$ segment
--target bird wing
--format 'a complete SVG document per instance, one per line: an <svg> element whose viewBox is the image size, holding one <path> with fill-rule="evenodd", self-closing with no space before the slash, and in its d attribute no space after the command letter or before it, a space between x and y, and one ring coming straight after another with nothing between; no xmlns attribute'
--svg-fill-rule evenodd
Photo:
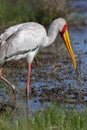
<svg viewBox="0 0 87 130"><path fill-rule="evenodd" d="M17 25L10 27L9 28L5 30L5 32L0 35L0 45L2 45L6 43L6 41L14 35L15 35L18 30L22 25L23 27L23 24L18 24L20 25Z"/></svg>
<svg viewBox="0 0 87 130"><path fill-rule="evenodd" d="M45 34L46 36L46 32L45 29L41 26L34 23L35 24L31 23L28 23L30 24L25 24L17 29L14 33L9 36L5 41L7 43L4 45L8 46L6 48L6 59L9 57L18 56L16 55L23 54L28 53L28 52L36 50L40 47L43 42L44 36Z"/></svg>

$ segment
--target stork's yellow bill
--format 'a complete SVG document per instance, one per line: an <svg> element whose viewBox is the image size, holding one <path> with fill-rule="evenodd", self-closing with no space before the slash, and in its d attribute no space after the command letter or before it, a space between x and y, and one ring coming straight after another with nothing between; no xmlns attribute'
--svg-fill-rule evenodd
<svg viewBox="0 0 87 130"><path fill-rule="evenodd" d="M62 31L62 36L67 49L70 55L74 68L76 69L76 62L74 54L72 48L70 41L69 35L67 27L67 25L65 25Z"/></svg>

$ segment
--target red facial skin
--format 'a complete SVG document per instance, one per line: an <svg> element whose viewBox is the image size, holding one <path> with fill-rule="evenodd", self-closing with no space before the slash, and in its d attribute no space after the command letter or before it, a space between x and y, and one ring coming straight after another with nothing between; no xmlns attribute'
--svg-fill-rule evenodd
<svg viewBox="0 0 87 130"><path fill-rule="evenodd" d="M66 23L63 28L61 33L62 35L66 32L67 28L67 27Z"/></svg>

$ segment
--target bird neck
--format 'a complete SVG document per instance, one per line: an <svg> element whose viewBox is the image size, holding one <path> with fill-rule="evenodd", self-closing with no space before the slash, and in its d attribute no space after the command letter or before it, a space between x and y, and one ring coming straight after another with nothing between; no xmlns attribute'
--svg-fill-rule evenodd
<svg viewBox="0 0 87 130"><path fill-rule="evenodd" d="M58 30L58 26L59 26L58 22L54 21L53 21L49 27L48 32L48 45L52 44L55 40L59 31Z"/></svg>

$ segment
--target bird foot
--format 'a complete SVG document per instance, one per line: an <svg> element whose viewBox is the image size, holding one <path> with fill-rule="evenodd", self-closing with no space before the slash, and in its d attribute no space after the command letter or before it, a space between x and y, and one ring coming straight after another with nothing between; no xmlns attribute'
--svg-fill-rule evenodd
<svg viewBox="0 0 87 130"><path fill-rule="evenodd" d="M10 86L12 87L12 90L14 94L15 92L15 86L12 84L5 78L1 75L0 78L4 81Z"/></svg>

